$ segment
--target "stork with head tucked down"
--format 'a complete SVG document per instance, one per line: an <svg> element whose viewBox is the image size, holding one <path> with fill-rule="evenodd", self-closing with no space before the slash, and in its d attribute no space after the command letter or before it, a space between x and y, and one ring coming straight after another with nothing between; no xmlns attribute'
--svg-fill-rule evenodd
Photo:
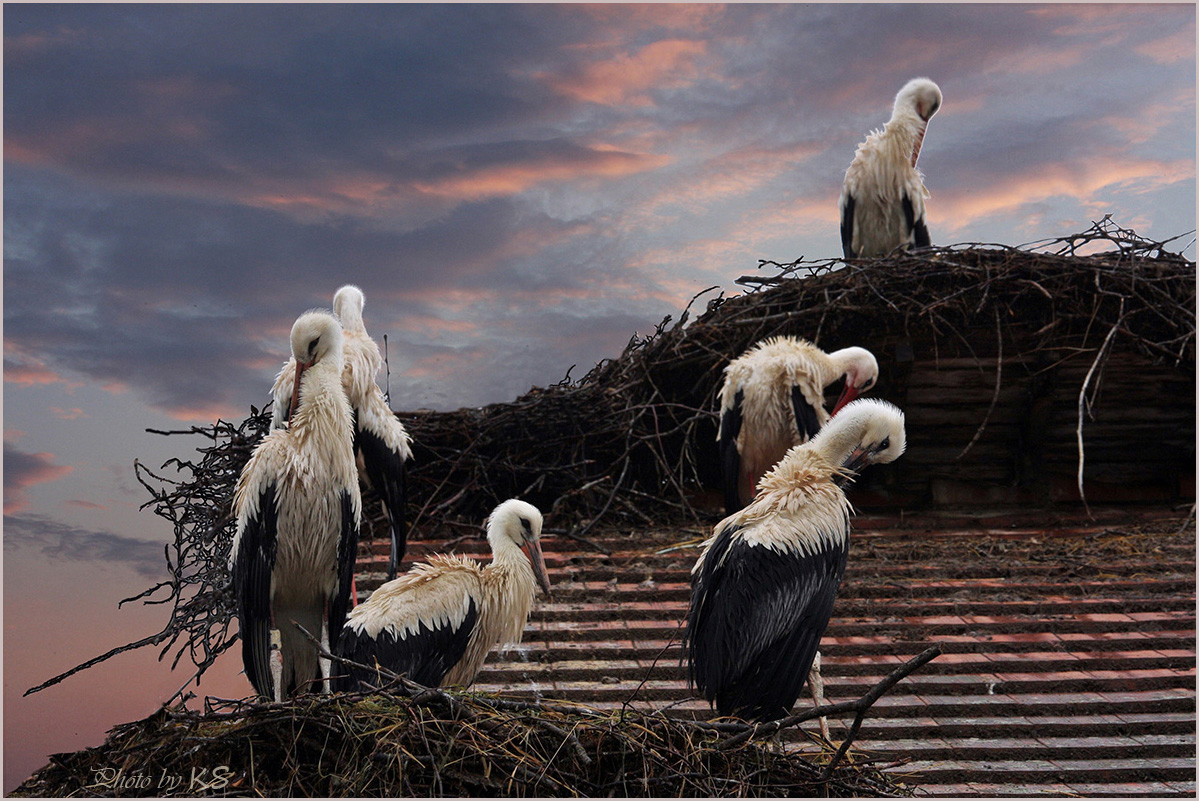
<svg viewBox="0 0 1199 801"><path fill-rule="evenodd" d="M736 715L761 721L783 718L796 700L817 654L847 562L851 506L838 483L869 464L891 462L905 451L904 415L892 404L868 398L850 403L808 443L796 446L760 481L756 498L744 509L719 522L692 570L692 597L684 637L689 682L723 715Z"/></svg>
<svg viewBox="0 0 1199 801"><path fill-rule="evenodd" d="M824 388L845 376L844 389L833 410L834 415L848 403L873 386L878 376L878 364L871 352L859 347L850 347L827 354L808 341L791 336L777 336L759 342L727 366L720 394L721 416L718 437L723 470L726 510L729 515L743 507L752 499L759 478L782 458L791 447L808 441L828 422L830 415L824 410Z"/></svg>
<svg viewBox="0 0 1199 801"><path fill-rule="evenodd" d="M342 386L342 328L328 312L310 311L298 317L291 331L291 349L297 366L290 395L294 411L289 427L270 432L254 451L239 477L233 501L237 524L229 561L237 601L245 673L260 695L277 700L300 691L307 682L328 678L328 665L293 623L297 623L326 644L337 641L348 610L362 504L352 448L352 413Z"/></svg>
<svg viewBox="0 0 1199 801"><path fill-rule="evenodd" d="M388 578L393 579L406 550L405 491L406 464L411 457L411 437L389 407L375 379L383 363L378 346L366 331L363 320L364 295L356 285L345 285L336 292L333 302L335 313L343 327L344 347L343 386L354 413L354 443L360 477L379 494L390 524L391 545ZM291 406L289 392L294 380L295 362L293 357L282 368L272 389L273 397L272 429L282 427L287 421Z"/></svg>
<svg viewBox="0 0 1199 801"><path fill-rule="evenodd" d="M916 78L907 83L895 97L892 117L883 130L873 132L858 146L854 158L846 172L839 204L844 258L882 256L900 246L928 247L931 242L925 219L925 198L927 194L922 175L916 167L928 122L941 106L942 96L938 86L928 78Z"/></svg>
<svg viewBox="0 0 1199 801"><path fill-rule="evenodd" d="M498 643L519 643L534 598L536 581L549 597L550 587L540 545L542 516L535 506L515 498L498 505L487 520L487 536L494 560L484 568L473 560L451 555L433 555L428 562L414 565L406 574L379 587L366 602L352 610L337 644L337 655L361 664L381 666L425 686L471 685L491 648ZM378 674L354 669L334 683L339 690L357 689L360 679L378 687Z"/></svg>

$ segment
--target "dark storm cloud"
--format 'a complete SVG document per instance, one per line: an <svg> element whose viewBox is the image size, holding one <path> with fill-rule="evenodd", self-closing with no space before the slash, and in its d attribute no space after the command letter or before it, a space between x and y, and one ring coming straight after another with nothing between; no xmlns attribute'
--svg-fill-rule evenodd
<svg viewBox="0 0 1199 801"><path fill-rule="evenodd" d="M127 564L140 574L149 578L161 578L167 574L165 556L162 544L106 532L82 529L58 522L40 515L26 515L4 514L4 549L36 548L47 560L67 560L96 563L122 562Z"/></svg>

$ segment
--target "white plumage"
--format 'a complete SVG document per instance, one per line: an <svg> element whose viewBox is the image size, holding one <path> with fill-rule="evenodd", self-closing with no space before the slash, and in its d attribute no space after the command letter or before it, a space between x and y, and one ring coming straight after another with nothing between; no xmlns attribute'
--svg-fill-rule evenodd
<svg viewBox="0 0 1199 801"><path fill-rule="evenodd" d="M848 557L851 506L840 486L847 476L869 464L890 462L899 457L906 446L902 412L884 401L864 399L849 404L808 443L795 446L759 483L759 494L747 507L719 522L692 570L692 595L684 639L689 681L723 715L739 715L750 719L769 720L785 717L800 692L818 654L819 641L829 621Z"/></svg>
<svg viewBox="0 0 1199 801"><path fill-rule="evenodd" d="M519 643L535 594L535 581L549 595L550 589L540 545L542 517L537 508L526 502L511 498L498 506L487 519L487 536L494 560L485 567L472 560L452 555L433 555L427 563L415 564L405 575L384 584L350 614L337 646L338 655L367 666L380 665L426 686L471 685L492 647L499 643ZM357 689L360 680L377 686L379 679L373 672L340 670L347 674L335 684L341 690Z"/></svg>
<svg viewBox="0 0 1199 801"><path fill-rule="evenodd" d="M342 331L336 319L328 312L312 311L298 318L291 331L292 356L299 365L292 385L296 408L288 428L271 431L254 451L239 477L233 501L237 527L230 554L230 566L238 608L245 672L259 694L277 700L302 690L306 682L324 678L327 670L316 650L293 625L293 621L326 642L335 641L346 616L356 553L361 503L351 443L352 414L342 386Z"/></svg>
<svg viewBox="0 0 1199 801"><path fill-rule="evenodd" d="M871 352L859 347L850 347L827 354L809 341L789 336L775 336L757 343L725 368L723 385L720 392L721 416L718 438L721 454L727 512L731 513L743 507L752 498L759 478L777 463L790 448L807 441L826 424L830 416L824 407L824 388L845 376L845 386L832 414L874 385L878 375L878 364Z"/></svg>
<svg viewBox="0 0 1199 801"><path fill-rule="evenodd" d="M925 199L928 194L921 174L916 166L929 119L941 108L942 96L939 87L926 77L910 80L895 97L892 117L883 130L875 130L858 146L854 158L846 172L839 204L844 258L882 256L900 246L929 246L931 242L925 218Z"/></svg>
<svg viewBox="0 0 1199 801"><path fill-rule="evenodd" d="M412 458L411 437L389 407L375 379L383 363L378 346L366 331L362 316L365 300L362 291L355 285L345 285L334 294L333 307L343 329L344 349L342 384L354 414L354 449L358 459L360 477L367 486L374 488L382 500L391 530L391 544L388 577L393 579L406 550L405 495L405 474L408 461ZM293 384L296 361L293 356L280 370L273 387L272 429L286 425L291 406L290 390Z"/></svg>

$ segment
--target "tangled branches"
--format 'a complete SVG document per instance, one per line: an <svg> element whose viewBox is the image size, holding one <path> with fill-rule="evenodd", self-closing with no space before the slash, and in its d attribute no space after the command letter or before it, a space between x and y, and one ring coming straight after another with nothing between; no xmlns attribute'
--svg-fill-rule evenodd
<svg viewBox="0 0 1199 801"><path fill-rule="evenodd" d="M114 728L103 747L52 757L52 763L17 789L15 795L55 796L129 794L130 787L163 796L237 793L269 796L510 797L618 796L731 797L779 796L882 797L910 796L913 792L867 761L843 759L853 734L837 752L783 753L752 741L822 713L857 711L858 720L887 689L940 653L933 648L889 675L861 699L819 709L762 727L732 721L702 722L627 709L614 713L573 705L425 688L393 675L380 687L364 692L308 696L282 703L233 702L210 706L204 713L168 706L146 719ZM178 783L118 786L118 767L126 776L179 777ZM204 766L197 786L195 767Z"/></svg>

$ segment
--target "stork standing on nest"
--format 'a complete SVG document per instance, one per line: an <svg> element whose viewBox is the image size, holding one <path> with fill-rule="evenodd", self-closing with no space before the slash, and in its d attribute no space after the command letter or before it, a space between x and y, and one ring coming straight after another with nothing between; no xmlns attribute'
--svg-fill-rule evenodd
<svg viewBox="0 0 1199 801"><path fill-rule="evenodd" d="M237 481L234 502L237 527L230 555L230 566L237 603L245 673L260 695L277 700L299 692L307 682L328 678L328 664L292 622L297 623L327 644L337 640L348 608L361 512L361 500L351 443L352 413L342 386L342 328L328 312L312 311L298 317L291 331L291 349L297 365L289 405L295 410L288 427L270 432L255 449Z"/></svg>
<svg viewBox="0 0 1199 801"><path fill-rule="evenodd" d="M788 336L776 336L757 343L725 368L724 382L720 392L721 418L717 436L722 460L726 510L729 515L745 506L752 498L759 478L782 458L791 447L808 441L828 422L830 415L824 408L824 388L844 376L845 386L832 415L874 385L878 375L878 362L869 351L855 346L827 354L806 340Z"/></svg>
<svg viewBox="0 0 1199 801"><path fill-rule="evenodd" d="M839 484L847 476L871 464L891 462L905 451L904 415L893 405L870 398L851 402L808 443L796 446L759 482L758 495L749 506L719 522L692 570L692 598L683 639L690 683L723 715L766 721L783 718L795 702L812 667L812 688L818 706L823 700L817 657L819 641L827 626L848 557L851 506ZM822 720L822 731L827 738L827 723Z"/></svg>
<svg viewBox="0 0 1199 801"><path fill-rule="evenodd" d="M515 498L498 505L487 520L487 536L494 560L484 568L473 560L451 555L433 555L428 562L414 565L406 574L379 587L366 602L354 608L337 644L337 655L368 666L378 665L426 686L471 685L491 648L498 643L519 643L534 598L536 581L549 597L550 588L540 544L542 516L535 506ZM379 686L376 673L354 669L334 683L341 690L356 689L360 680Z"/></svg>
<svg viewBox="0 0 1199 801"><path fill-rule="evenodd" d="M411 437L389 407L375 379L383 364L378 346L366 331L363 320L364 295L356 285L345 285L336 292L333 302L334 311L343 328L344 347L343 386L354 413L354 449L357 456L359 476L379 494L389 521L391 544L387 579L394 578L406 551L405 488L406 464L412 458ZM281 428L287 421L291 407L289 392L293 382L296 363L293 356L282 368L272 389L273 397L272 428Z"/></svg>
<svg viewBox="0 0 1199 801"><path fill-rule="evenodd" d="M844 258L872 257L884 255L901 246L928 247L931 242L925 218L925 198L927 194L922 175L916 167L928 122L941 106L942 96L938 86L928 78L916 78L907 83L895 97L892 117L883 130L873 132L858 146L854 158L846 172L839 204Z"/></svg>

